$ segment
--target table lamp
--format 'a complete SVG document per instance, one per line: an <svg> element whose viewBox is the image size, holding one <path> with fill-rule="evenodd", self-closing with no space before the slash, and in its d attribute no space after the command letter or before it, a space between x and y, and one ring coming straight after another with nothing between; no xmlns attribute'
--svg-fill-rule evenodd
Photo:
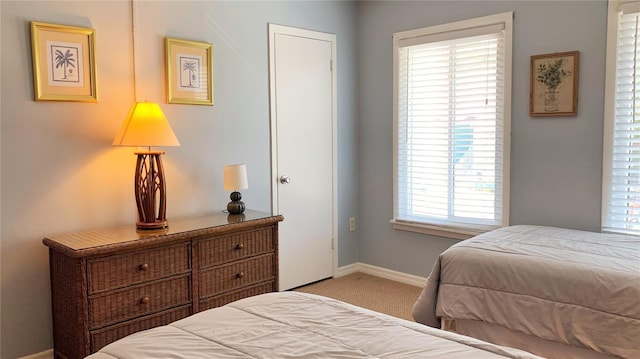
<svg viewBox="0 0 640 359"><path fill-rule="evenodd" d="M245 164L237 164L233 165L226 165L224 168L224 190L228 190L233 191L230 195L231 202L227 203L227 211L231 214L240 214L244 212L245 208L245 204L241 200L242 196L238 190L243 189L248 189L248 182Z"/></svg>
<svg viewBox="0 0 640 359"><path fill-rule="evenodd" d="M147 102L136 102L131 109L117 136L113 141L113 145L122 146L148 147L146 151L136 151L137 159L134 181L134 187L138 216L136 225L138 229L157 229L167 227L166 210L166 192L165 177L161 159L162 151L151 151L151 146L181 146L158 104Z"/></svg>

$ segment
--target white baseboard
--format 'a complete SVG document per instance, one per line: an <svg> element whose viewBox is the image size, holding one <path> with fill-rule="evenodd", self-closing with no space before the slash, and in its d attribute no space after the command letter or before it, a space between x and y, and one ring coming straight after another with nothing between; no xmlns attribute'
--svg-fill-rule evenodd
<svg viewBox="0 0 640 359"><path fill-rule="evenodd" d="M379 277L423 288L426 284L427 277L418 276L404 273L384 268L358 262L347 266L339 267L335 275L336 278L359 272Z"/></svg>
<svg viewBox="0 0 640 359"><path fill-rule="evenodd" d="M334 272L334 277L337 278L351 274L359 272L359 268L358 263L353 263L355 264L350 264L342 267L338 267Z"/></svg>
<svg viewBox="0 0 640 359"><path fill-rule="evenodd" d="M51 349L38 353L26 356L19 358L20 359L52 359L54 358L53 349Z"/></svg>
<svg viewBox="0 0 640 359"><path fill-rule="evenodd" d="M333 274L336 278L359 272L407 284L424 288L427 278L400 272L384 268L358 262L356 263L337 268L337 272ZM53 349L49 349L49 350L19 358L20 359L53 359Z"/></svg>

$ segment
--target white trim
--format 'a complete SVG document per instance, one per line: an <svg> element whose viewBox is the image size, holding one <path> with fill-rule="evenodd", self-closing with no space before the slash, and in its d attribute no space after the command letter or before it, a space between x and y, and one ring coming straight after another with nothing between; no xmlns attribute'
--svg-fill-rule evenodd
<svg viewBox="0 0 640 359"><path fill-rule="evenodd" d="M20 359L53 359L54 357L54 349L50 349L39 353L33 354L19 358Z"/></svg>
<svg viewBox="0 0 640 359"><path fill-rule="evenodd" d="M398 135L398 124L399 118L398 114L399 106L398 100L399 94L398 86L399 78L399 37L394 34L392 38L393 43L392 74L392 94L393 98L392 111L392 120L393 124L392 128L393 164L392 173L393 197L393 219L398 218L398 171L399 164L398 157L398 148L399 144Z"/></svg>
<svg viewBox="0 0 640 359"><path fill-rule="evenodd" d="M502 175L503 191L501 197L502 213L501 226L508 226L510 222L510 164L511 142L511 108L512 72L513 12L504 12L504 13L423 28L394 33L392 38L393 42L393 89L392 93L393 99L393 217L391 221L396 229L422 233L433 234L450 238L465 239L474 231L462 231L456 228L442 227L432 227L425 223L425 226L403 223L396 221L398 217L398 105L399 57L399 48L403 39L419 37L432 33L439 33L457 30L461 28L474 28L499 23L504 23L504 49L505 53L504 64L503 142L502 155L503 162ZM479 228L474 228L477 232L481 232Z"/></svg>
<svg viewBox="0 0 640 359"><path fill-rule="evenodd" d="M359 272L359 263L355 263L340 267L339 267L334 274L334 278L337 278L352 274Z"/></svg>
<svg viewBox="0 0 640 359"><path fill-rule="evenodd" d="M278 197L278 183L279 171L277 167L278 162L277 149L277 134L275 84L275 38L276 34L282 34L331 42L332 101L332 193L332 229L333 269L334 276L338 269L338 249L339 245L338 226L338 189L337 185L338 173L337 167L338 163L337 150L337 58L337 36L332 34L268 23L269 65L269 92L270 96L271 160L271 189L272 213L276 215L279 210Z"/></svg>
<svg viewBox="0 0 640 359"><path fill-rule="evenodd" d="M497 22L475 27L470 27L466 26L461 29L453 29L449 31L436 32L431 30L431 28L424 28L424 34L413 37L404 37L400 35L400 38L398 44L401 47L406 47L423 44L452 40L462 38L486 35L496 33L505 29L504 22L498 20Z"/></svg>
<svg viewBox="0 0 640 359"><path fill-rule="evenodd" d="M619 17L621 12L625 12L630 13L640 9L640 2L637 0L610 0L608 4L607 35L604 100L603 127L602 172L601 203L601 232L606 233L632 235L638 235L637 231L631 231L620 228L610 228L607 223L607 219L609 215L610 191L611 186L614 151L616 100L617 64L618 40L618 26Z"/></svg>
<svg viewBox="0 0 640 359"><path fill-rule="evenodd" d="M612 3L617 4L616 9L619 13L620 10L623 14L627 14L636 13L640 12L640 4L637 0L623 1L613 0L609 3L611 4Z"/></svg>
<svg viewBox="0 0 640 359"><path fill-rule="evenodd" d="M603 150L601 200L601 228L604 227L608 213L609 191L611 176L610 172L612 155L613 135L615 103L615 89L617 41L618 13L618 7L621 5L619 1L609 1L608 8L607 35L606 54L604 104L604 112L603 117L604 121L603 130Z"/></svg>
<svg viewBox="0 0 640 359"><path fill-rule="evenodd" d="M504 105L503 109L504 113L503 124L503 150L502 157L503 161L502 178L503 191L502 196L502 225L507 227L510 223L510 165L511 143L511 106L512 100L511 96L512 92L512 60L513 52L512 47L513 37L513 12L508 12L497 15L503 18L505 25L504 49L505 53L504 66Z"/></svg>
<svg viewBox="0 0 640 359"><path fill-rule="evenodd" d="M346 266L340 267L336 273L335 278L338 278L349 274L358 273L358 272L398 282L423 288L425 287L427 279L426 277L417 276L368 264L358 262Z"/></svg>
<svg viewBox="0 0 640 359"><path fill-rule="evenodd" d="M466 240L482 233L474 230L467 230L450 227L439 227L432 225L413 222L409 222L394 220L389 221L393 226L394 229L432 235L460 240Z"/></svg>
<svg viewBox="0 0 640 359"><path fill-rule="evenodd" d="M398 32L393 35L395 41L396 37L403 38L414 38L428 35L444 33L455 31L460 31L461 29L484 28L488 26L504 23L506 28L506 25L507 18L510 22L513 18L513 12L507 12L503 13L454 22L437 25L410 30Z"/></svg>

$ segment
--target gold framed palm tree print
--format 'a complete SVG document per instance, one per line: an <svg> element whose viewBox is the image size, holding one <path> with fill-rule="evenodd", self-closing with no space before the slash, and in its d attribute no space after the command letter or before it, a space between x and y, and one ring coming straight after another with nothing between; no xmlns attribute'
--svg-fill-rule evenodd
<svg viewBox="0 0 640 359"><path fill-rule="evenodd" d="M182 104L213 105L213 75L212 44L208 43L172 38L167 37L165 42L166 58L167 102L171 104Z"/></svg>
<svg viewBox="0 0 640 359"><path fill-rule="evenodd" d="M30 25L31 29L32 61L34 88L34 100L39 101L70 101L97 102L95 39L95 29L31 21Z"/></svg>

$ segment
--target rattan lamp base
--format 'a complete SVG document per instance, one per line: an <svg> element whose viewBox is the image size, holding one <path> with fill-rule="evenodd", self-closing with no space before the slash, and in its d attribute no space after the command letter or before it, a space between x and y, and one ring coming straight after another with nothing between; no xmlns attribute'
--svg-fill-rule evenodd
<svg viewBox="0 0 640 359"><path fill-rule="evenodd" d="M166 212L166 189L164 172L161 159L162 151L147 151L143 152L136 152L137 160L134 185L138 217L136 225L137 229L159 229L167 227Z"/></svg>

